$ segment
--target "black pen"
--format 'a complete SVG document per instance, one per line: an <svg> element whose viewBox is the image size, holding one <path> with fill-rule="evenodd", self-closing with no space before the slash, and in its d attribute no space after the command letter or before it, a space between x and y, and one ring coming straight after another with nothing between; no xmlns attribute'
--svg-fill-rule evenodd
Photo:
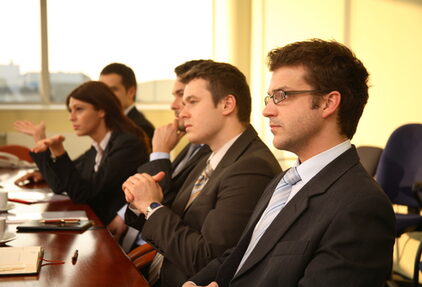
<svg viewBox="0 0 422 287"><path fill-rule="evenodd" d="M78 256L78 250L76 249L71 259L72 259L72 264L75 264L77 260Z"/></svg>

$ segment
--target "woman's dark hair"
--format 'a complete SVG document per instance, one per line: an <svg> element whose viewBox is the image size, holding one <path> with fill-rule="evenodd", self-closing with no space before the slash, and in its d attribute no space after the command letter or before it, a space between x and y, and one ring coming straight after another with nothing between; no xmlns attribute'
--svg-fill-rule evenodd
<svg viewBox="0 0 422 287"><path fill-rule="evenodd" d="M107 85L98 81L89 81L82 84L71 92L66 99L66 105L69 110L69 105L70 97L93 105L96 110L103 110L105 113L105 123L108 129L112 131L125 132L129 132L135 134L145 146L149 153L150 149L149 140L145 132L136 125L128 118L124 114L123 109L119 100Z"/></svg>

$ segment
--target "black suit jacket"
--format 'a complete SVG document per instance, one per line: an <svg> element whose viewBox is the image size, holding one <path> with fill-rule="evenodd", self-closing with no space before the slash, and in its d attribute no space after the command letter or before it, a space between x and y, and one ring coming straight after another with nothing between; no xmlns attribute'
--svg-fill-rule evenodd
<svg viewBox="0 0 422 287"><path fill-rule="evenodd" d="M143 239L155 246L164 256L164 261L161 271L161 280L162 286L180 286L190 276L194 274L214 258L221 255L225 250L235 245L239 238L257 202L265 187L281 169L277 161L269 149L259 138L255 130L250 125L233 144L220 162L202 191L189 207L185 210L186 204L190 196L194 183L205 167L207 158L203 158L190 173L183 186L178 193L170 208L165 206L156 211L143 225L142 234ZM143 215L137 218L131 211L127 211L126 222L131 225L136 224L136 220L143 221Z"/></svg>
<svg viewBox="0 0 422 287"><path fill-rule="evenodd" d="M212 262L200 272L190 279L200 285L216 280L220 287L231 286L281 286L285 287L302 286L322 287L331 286L355 286L369 287L382 286L391 273L392 263L392 250L394 242L395 219L391 204L385 194L364 169L360 163L354 147L341 155L322 170L304 186L276 217L238 273L234 275L248 245L255 226L271 197L277 184L284 174L279 175L268 187L259 202L237 246L218 259Z"/></svg>
<svg viewBox="0 0 422 287"><path fill-rule="evenodd" d="M92 147L74 161L70 159L67 153L53 160L49 150L39 153L31 153L31 155L48 184L55 193L61 193L66 192L73 201L80 203L85 203L89 204L97 215L102 220L104 224L108 224L114 217L116 213L125 202L124 194L121 188L122 183L135 172L137 167L148 160L148 154L144 145L135 135L129 133L113 132L109 142L105 150L97 172L94 172L96 149Z"/></svg>
<svg viewBox="0 0 422 287"><path fill-rule="evenodd" d="M150 144L151 144L152 138L155 130L153 124L139 111L138 111L136 107L133 107L126 116L130 119L137 125L148 135Z"/></svg>

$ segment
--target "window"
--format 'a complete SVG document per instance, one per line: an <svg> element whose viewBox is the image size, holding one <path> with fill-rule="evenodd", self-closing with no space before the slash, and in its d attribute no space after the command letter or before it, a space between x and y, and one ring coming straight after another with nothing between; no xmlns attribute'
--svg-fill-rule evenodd
<svg viewBox="0 0 422 287"><path fill-rule="evenodd" d="M0 35L2 39L2 43L0 46L0 103L11 102L40 102L39 81L41 62L40 7L39 1L28 0L12 1L0 1L0 10L3 14L0 18Z"/></svg>
<svg viewBox="0 0 422 287"><path fill-rule="evenodd" d="M166 94L153 92L160 90L157 86L167 86L174 77L173 68L187 60L203 58L212 58L212 0L183 0L179 1L167 0L146 1L142 0L60 0L62 1L47 1L48 51L50 94L49 102L63 102L70 91L80 84L88 80L97 80L102 67L112 62L121 62L131 67L135 72L139 86L140 101L150 103L168 102L171 98L170 88ZM5 35L5 39L19 39L14 41L6 41L10 47L0 55L0 102L36 102L41 100L40 91L41 50L40 29L40 2L31 0L24 1L28 8L23 9L22 1L9 1L0 3L0 11L8 11L9 18L0 18L2 27L10 27ZM22 15L24 9L25 15L19 18L15 15ZM13 80L8 80L13 73ZM17 89L16 82L21 83Z"/></svg>

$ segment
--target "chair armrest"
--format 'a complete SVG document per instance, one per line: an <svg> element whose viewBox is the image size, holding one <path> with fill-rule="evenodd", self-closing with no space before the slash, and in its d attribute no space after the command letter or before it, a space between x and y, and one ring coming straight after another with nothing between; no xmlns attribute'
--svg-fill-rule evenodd
<svg viewBox="0 0 422 287"><path fill-rule="evenodd" d="M131 251L127 254L128 256L131 260L133 262L138 258L143 255L152 251L154 251L154 249L151 245L146 243L146 244L141 245Z"/></svg>
<svg viewBox="0 0 422 287"><path fill-rule="evenodd" d="M139 269L140 269L147 265L151 264L157 252L156 250L152 250L139 257L133 261L134 265Z"/></svg>

